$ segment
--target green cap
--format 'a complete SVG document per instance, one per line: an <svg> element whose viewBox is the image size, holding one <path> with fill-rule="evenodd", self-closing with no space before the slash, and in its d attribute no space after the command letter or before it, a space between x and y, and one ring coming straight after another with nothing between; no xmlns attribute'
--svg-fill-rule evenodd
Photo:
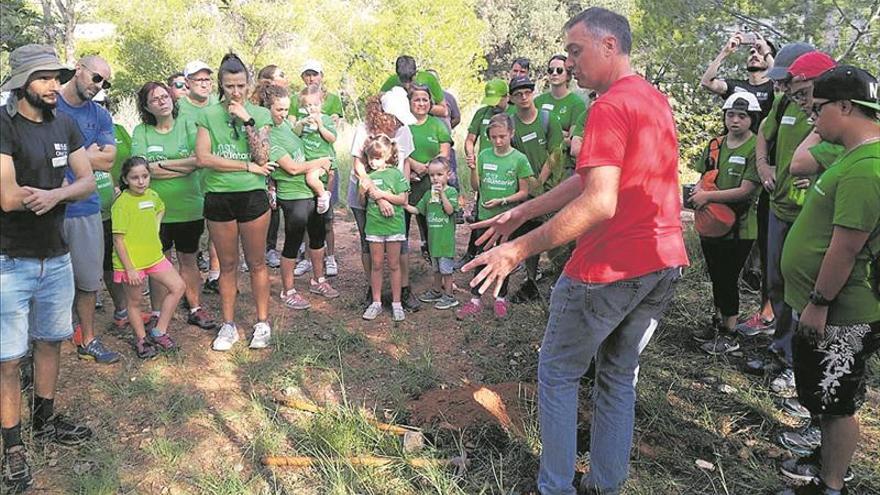
<svg viewBox="0 0 880 495"><path fill-rule="evenodd" d="M498 104L502 98L508 95L508 83L501 79L492 79L486 83L484 97L481 104L488 106L494 106Z"/></svg>

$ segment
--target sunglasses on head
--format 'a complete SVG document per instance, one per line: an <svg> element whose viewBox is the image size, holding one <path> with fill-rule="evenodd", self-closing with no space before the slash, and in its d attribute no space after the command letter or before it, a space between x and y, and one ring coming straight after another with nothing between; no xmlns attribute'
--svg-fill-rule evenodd
<svg viewBox="0 0 880 495"><path fill-rule="evenodd" d="M552 75L555 74L560 75L564 74L567 70L563 67L548 67L547 71L548 75Z"/></svg>

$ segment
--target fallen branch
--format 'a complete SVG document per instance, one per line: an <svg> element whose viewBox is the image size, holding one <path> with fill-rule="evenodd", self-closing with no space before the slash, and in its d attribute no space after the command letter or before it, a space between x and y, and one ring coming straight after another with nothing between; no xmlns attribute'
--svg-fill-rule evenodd
<svg viewBox="0 0 880 495"><path fill-rule="evenodd" d="M330 458L326 460L334 462L344 462L354 466L380 467L397 463L404 463L417 468L448 466L461 466L465 461L459 458L455 458L446 460L423 458L414 458L410 459L379 457L375 456L355 456L351 457ZM302 456L266 456L261 459L262 464L266 466L277 467L304 468L310 467L317 464L323 460L314 457Z"/></svg>

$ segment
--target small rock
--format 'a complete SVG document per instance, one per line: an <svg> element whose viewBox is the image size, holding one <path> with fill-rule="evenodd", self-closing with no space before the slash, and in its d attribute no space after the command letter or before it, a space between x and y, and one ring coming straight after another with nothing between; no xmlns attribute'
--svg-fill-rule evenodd
<svg viewBox="0 0 880 495"><path fill-rule="evenodd" d="M509 362L509 363L511 366L515 366L518 365L518 361L511 359Z"/></svg>
<svg viewBox="0 0 880 495"><path fill-rule="evenodd" d="M727 384L723 384L718 387L719 391L726 394L733 394L737 392L739 390Z"/></svg>
<svg viewBox="0 0 880 495"><path fill-rule="evenodd" d="M238 473L242 472L244 468L244 465L241 463L236 463L233 467L234 471Z"/></svg>
<svg viewBox="0 0 880 495"><path fill-rule="evenodd" d="M476 448L476 444L474 442L470 441L469 441L464 444L465 449L470 450L472 450Z"/></svg>
<svg viewBox="0 0 880 495"><path fill-rule="evenodd" d="M741 460L746 461L751 457L751 451L748 447L743 447L738 451L737 455Z"/></svg>
<svg viewBox="0 0 880 495"><path fill-rule="evenodd" d="M522 356L522 352L516 351L518 352L514 352L513 355L514 357L518 358Z"/></svg>
<svg viewBox="0 0 880 495"><path fill-rule="evenodd" d="M73 471L78 475L82 475L90 471L91 467L90 463L86 462L76 462L73 466Z"/></svg>
<svg viewBox="0 0 880 495"><path fill-rule="evenodd" d="M410 432L406 432L403 437L403 448L404 452L409 453L413 453L421 451L424 447L424 436L419 432L412 431Z"/></svg>
<svg viewBox="0 0 880 495"><path fill-rule="evenodd" d="M742 357L744 356L743 352L739 351L734 351L730 353L730 356L735 357Z"/></svg>
<svg viewBox="0 0 880 495"><path fill-rule="evenodd" d="M132 376L130 380L131 382L135 382L137 378L135 377L137 376Z"/></svg>
<svg viewBox="0 0 880 495"><path fill-rule="evenodd" d="M327 341L328 341L332 339L332 335L328 333L321 333L316 336L320 339L318 340Z"/></svg>
<svg viewBox="0 0 880 495"><path fill-rule="evenodd" d="M701 459L696 459L695 463L698 468L710 471L714 471L716 466L712 463Z"/></svg>
<svg viewBox="0 0 880 495"><path fill-rule="evenodd" d="M142 433L149 433L151 430L151 428L149 427L147 427L142 430Z"/></svg>
<svg viewBox="0 0 880 495"><path fill-rule="evenodd" d="M55 457L49 459L48 464L49 467L53 467L57 466L58 462L58 459Z"/></svg>
<svg viewBox="0 0 880 495"><path fill-rule="evenodd" d="M701 379L702 382L708 384L714 384L718 382L718 378L713 376L706 376Z"/></svg>

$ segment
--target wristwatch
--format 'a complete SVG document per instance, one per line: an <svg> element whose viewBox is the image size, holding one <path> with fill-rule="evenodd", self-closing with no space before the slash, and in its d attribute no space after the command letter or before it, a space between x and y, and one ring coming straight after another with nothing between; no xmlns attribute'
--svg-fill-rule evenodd
<svg viewBox="0 0 880 495"><path fill-rule="evenodd" d="M809 295L809 300L813 305L818 306L829 306L833 303L833 299L830 300L826 298L820 293L816 290L814 288Z"/></svg>
<svg viewBox="0 0 880 495"><path fill-rule="evenodd" d="M255 121L253 117L242 123L244 124L242 125L251 127L255 126Z"/></svg>

